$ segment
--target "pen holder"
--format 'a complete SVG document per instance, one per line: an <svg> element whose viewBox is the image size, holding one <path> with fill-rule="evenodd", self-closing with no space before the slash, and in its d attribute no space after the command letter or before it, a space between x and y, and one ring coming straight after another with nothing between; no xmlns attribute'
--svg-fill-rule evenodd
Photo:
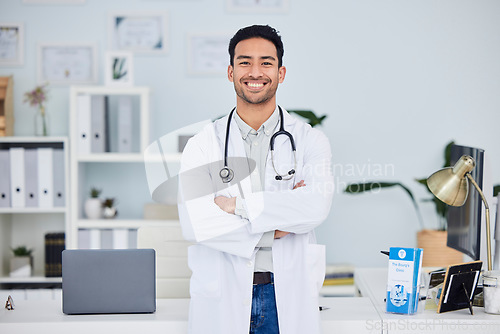
<svg viewBox="0 0 500 334"><path fill-rule="evenodd" d="M484 273L483 278L483 286L484 302L485 312L492 314L500 314L500 271L496 270L497 271L488 271Z"/></svg>

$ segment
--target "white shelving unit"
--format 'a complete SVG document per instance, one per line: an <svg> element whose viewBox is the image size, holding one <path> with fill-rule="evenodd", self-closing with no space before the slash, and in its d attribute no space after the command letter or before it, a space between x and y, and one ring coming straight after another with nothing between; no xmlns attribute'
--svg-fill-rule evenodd
<svg viewBox="0 0 500 334"><path fill-rule="evenodd" d="M149 88L142 87L72 86L70 90L70 127L71 149L70 159L71 173L71 201L72 209L67 241L69 248L81 248L78 244L78 236L79 230L105 230L124 229L135 230L143 226L163 226L166 221L148 220L143 219L143 207L146 202L151 202L145 174L144 161L144 151L149 143ZM81 147L79 142L81 134L78 111L82 107L78 104L80 95L103 96L107 97L106 108L106 114L116 113L114 117L107 117L106 129L118 126L112 123L117 120L120 111L115 100L122 96L130 96L133 100L132 119L136 121L132 125L132 141L140 144L128 152L117 152L110 143L104 152L97 153L81 151ZM101 198L114 197L118 202L118 214L116 218L110 219L87 219L83 209L85 201L88 197L91 187L96 187L103 191ZM180 160L180 154L170 154L168 158L175 162ZM111 131L104 134L108 141L113 141Z"/></svg>
<svg viewBox="0 0 500 334"><path fill-rule="evenodd" d="M64 206L44 207L0 207L0 283L60 282L62 278L45 278L45 245L44 234L54 232L67 232L69 228L70 205L69 196L69 168L68 139L64 137L0 137L0 150L7 150L12 147L22 147L26 149L35 149L44 147L63 148L64 164L64 175L54 175L54 177L62 177L64 181ZM8 278L10 258L13 256L10 248L25 245L29 248L33 248L34 267L32 277L24 278Z"/></svg>

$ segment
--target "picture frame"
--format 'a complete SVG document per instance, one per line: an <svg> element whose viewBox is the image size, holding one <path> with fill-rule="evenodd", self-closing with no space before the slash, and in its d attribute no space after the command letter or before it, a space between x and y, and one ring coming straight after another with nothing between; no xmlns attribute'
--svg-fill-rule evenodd
<svg viewBox="0 0 500 334"><path fill-rule="evenodd" d="M55 43L38 43L37 62L37 79L40 84L47 82L54 85L89 84L97 82L97 49L96 44L92 43L85 44Z"/></svg>
<svg viewBox="0 0 500 334"><path fill-rule="evenodd" d="M227 73L229 62L228 45L232 35L231 33L189 33L187 44L188 48L188 57L187 70L190 75L219 75Z"/></svg>
<svg viewBox="0 0 500 334"><path fill-rule="evenodd" d="M107 51L105 57L105 86L133 86L134 79L133 62L133 55L131 52L121 51Z"/></svg>
<svg viewBox="0 0 500 334"><path fill-rule="evenodd" d="M52 5L58 4L56 5L64 5L68 4L69 5L79 4L83 4L87 1L85 0L25 0L21 1L25 4L29 4Z"/></svg>
<svg viewBox="0 0 500 334"><path fill-rule="evenodd" d="M0 22L0 66L20 66L24 64L24 23L8 23Z"/></svg>
<svg viewBox="0 0 500 334"><path fill-rule="evenodd" d="M226 0L226 5L228 12L235 13L240 13L244 14L249 13L268 13L272 14L281 13L286 13L289 8L289 0Z"/></svg>
<svg viewBox="0 0 500 334"><path fill-rule="evenodd" d="M156 11L154 12L118 12L110 13L108 19L108 46L110 50L117 51L128 51L137 54L142 54L159 55L167 53L168 45L168 40L167 11Z"/></svg>

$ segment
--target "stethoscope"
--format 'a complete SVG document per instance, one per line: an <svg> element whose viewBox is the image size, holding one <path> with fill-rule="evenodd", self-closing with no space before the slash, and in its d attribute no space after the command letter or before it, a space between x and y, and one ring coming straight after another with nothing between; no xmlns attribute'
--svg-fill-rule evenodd
<svg viewBox="0 0 500 334"><path fill-rule="evenodd" d="M283 112L280 106L278 106L279 110L280 120L280 126L279 131L273 134L270 140L270 144L271 160L273 168L276 174L275 178L277 181L284 180L290 180L293 176L295 174L295 170L297 166L296 153L296 148L293 137L289 132L284 130ZM275 138L280 135L285 135L289 137L294 157L294 168L290 170L285 174L280 174L277 170L274 163L274 146ZM229 183L233 179L234 175L234 171L228 167L227 161L228 151L228 146L230 129L230 125L233 113L235 111L236 107L232 109L229 115L227 123L225 143L224 158L224 167L220 170L219 174L221 178L223 183Z"/></svg>

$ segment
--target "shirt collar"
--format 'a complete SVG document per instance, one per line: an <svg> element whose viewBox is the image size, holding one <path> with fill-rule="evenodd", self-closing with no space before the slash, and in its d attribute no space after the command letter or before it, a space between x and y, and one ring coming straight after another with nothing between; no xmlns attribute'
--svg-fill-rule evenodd
<svg viewBox="0 0 500 334"><path fill-rule="evenodd" d="M250 126L241 119L237 112L234 114L234 118L240 130L243 139L246 140L246 139L250 133L256 134L263 131L267 136L271 136L273 134L274 130L278 124L279 119L279 115L278 106L276 108L269 118L262 124L260 128L256 131Z"/></svg>

